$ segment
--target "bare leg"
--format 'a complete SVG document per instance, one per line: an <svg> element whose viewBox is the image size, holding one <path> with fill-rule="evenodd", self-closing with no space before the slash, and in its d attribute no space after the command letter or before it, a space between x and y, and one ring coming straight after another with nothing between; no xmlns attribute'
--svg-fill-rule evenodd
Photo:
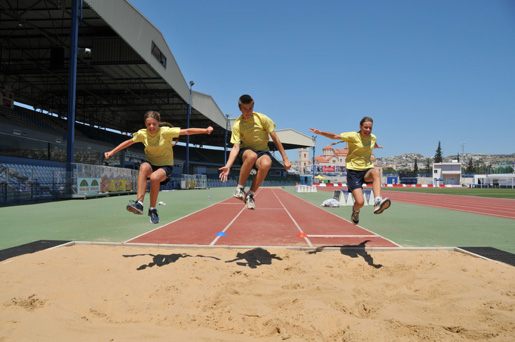
<svg viewBox="0 0 515 342"><path fill-rule="evenodd" d="M250 191L256 192L265 179L267 174L271 167L272 163L271 158L267 155L263 155L257 160L256 165L256 166L258 170L257 174L254 176L251 187Z"/></svg>
<svg viewBox="0 0 515 342"><path fill-rule="evenodd" d="M166 179L166 172L162 169L158 169L150 175L150 208L156 207L157 201L158 196L160 188L160 183Z"/></svg>
<svg viewBox="0 0 515 342"><path fill-rule="evenodd" d="M139 171L138 177L137 194L137 200L143 202L144 200L145 195L147 187L147 179L149 178L152 173L152 169L150 165L150 164L145 162L141 164Z"/></svg>
<svg viewBox="0 0 515 342"><path fill-rule="evenodd" d="M381 197L381 182L380 171L376 169L371 169L366 174L364 179L366 183L372 182L373 184L372 188L373 188L374 197Z"/></svg>
<svg viewBox="0 0 515 342"><path fill-rule="evenodd" d="M364 199L363 195L362 188L358 188L353 190L352 189L352 193L354 198L354 203L353 210L357 212L364 206Z"/></svg>
<svg viewBox="0 0 515 342"><path fill-rule="evenodd" d="M246 182L254 165L255 164L257 159L257 155L254 151L250 150L246 150L243 155L242 158L243 164L241 167L238 183L240 185L245 185Z"/></svg>

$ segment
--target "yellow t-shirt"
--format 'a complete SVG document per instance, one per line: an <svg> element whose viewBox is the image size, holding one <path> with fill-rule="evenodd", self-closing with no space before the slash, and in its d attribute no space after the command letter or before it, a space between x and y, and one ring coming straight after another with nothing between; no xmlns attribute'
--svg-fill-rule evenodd
<svg viewBox="0 0 515 342"><path fill-rule="evenodd" d="M155 166L173 166L173 158L172 139L180 136L180 128L176 127L160 127L156 134L152 135L148 133L147 129L141 129L137 132L133 134L133 141L143 143L145 147L144 151L146 155L146 161Z"/></svg>
<svg viewBox="0 0 515 342"><path fill-rule="evenodd" d="M348 132L346 133L341 133L341 139L348 143L348 149L349 149L346 160L346 168L352 170L361 171L373 168L373 164L371 160L372 151L375 145L376 141L376 136L372 134L366 139L363 138L360 132Z"/></svg>
<svg viewBox="0 0 515 342"><path fill-rule="evenodd" d="M255 151L269 151L268 145L269 139L269 134L274 131L276 126L274 122L264 114L253 112L253 116L249 119L244 119L243 115L237 118L233 127L231 138L231 144L239 143L241 148L249 148Z"/></svg>

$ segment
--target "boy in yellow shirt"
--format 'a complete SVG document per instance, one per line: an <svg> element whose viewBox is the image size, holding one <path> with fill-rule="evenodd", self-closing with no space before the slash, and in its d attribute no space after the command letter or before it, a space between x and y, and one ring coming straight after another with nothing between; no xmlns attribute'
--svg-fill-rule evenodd
<svg viewBox="0 0 515 342"><path fill-rule="evenodd" d="M254 101L250 95L242 95L239 99L238 104L242 115L237 118L233 127L231 138L231 142L233 146L226 165L220 168L220 179L224 182L226 181L233 164L238 157L241 164L241 168L237 187L233 196L245 202L247 209L255 209L254 195L264 180L272 164L272 157L269 151L268 144L270 136L282 156L284 168L289 171L291 164L287 157L283 146L274 129L276 125L272 120L265 115L253 111ZM245 184L250 174L253 169L258 170L252 181L250 189L246 194L244 189Z"/></svg>

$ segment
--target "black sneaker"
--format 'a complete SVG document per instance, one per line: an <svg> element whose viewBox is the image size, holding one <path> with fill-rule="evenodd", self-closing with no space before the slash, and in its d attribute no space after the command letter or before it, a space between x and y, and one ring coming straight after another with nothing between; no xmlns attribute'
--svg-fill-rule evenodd
<svg viewBox="0 0 515 342"><path fill-rule="evenodd" d="M386 199L383 199L379 202L374 205L374 214L380 214L385 210L389 208L391 204L391 200L388 198L384 198Z"/></svg>
<svg viewBox="0 0 515 342"><path fill-rule="evenodd" d="M246 195L243 189L238 187L237 187L233 195L233 197L234 197L240 200L245 202L245 195Z"/></svg>
<svg viewBox="0 0 515 342"><path fill-rule="evenodd" d="M142 215L143 213L143 204L142 206L139 202L130 200L126 207L127 211L131 212L138 215Z"/></svg>
<svg viewBox="0 0 515 342"><path fill-rule="evenodd" d="M359 222L359 210L358 212L354 211L354 210L353 208L353 212L351 216L351 220L353 224L357 225Z"/></svg>
<svg viewBox="0 0 515 342"><path fill-rule="evenodd" d="M160 222L157 209L153 208L155 209L149 209L148 214L149 217L150 215L150 222L154 224L158 224Z"/></svg>
<svg viewBox="0 0 515 342"><path fill-rule="evenodd" d="M255 205L254 198L253 194L247 194L246 198L245 196L245 201L247 209L255 210Z"/></svg>

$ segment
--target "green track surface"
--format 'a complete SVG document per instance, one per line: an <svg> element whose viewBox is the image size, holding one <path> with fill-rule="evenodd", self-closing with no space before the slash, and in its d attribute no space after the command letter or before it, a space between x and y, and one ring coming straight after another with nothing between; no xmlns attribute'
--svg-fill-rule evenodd
<svg viewBox="0 0 515 342"><path fill-rule="evenodd" d="M134 215L126 211L125 207L130 199L135 199L135 195L88 199L82 199L6 207L0 208L0 250L39 240L61 240L111 242L122 242L157 228L161 225L152 225L146 213L148 209L148 193L145 202L145 212L143 216ZM428 207L398 202L393 202L391 207L381 215L374 215L372 206L365 206L360 212L360 226L383 236L403 246L425 247L452 246L476 246L497 248L515 254L515 220ZM162 225L231 197L234 189L228 187L202 190L191 190L160 192L158 201L166 202L166 206L157 206ZM293 186L282 188L314 205L320 207L323 201L333 196L331 192L303 193L295 193ZM349 221L351 211L351 207L323 208ZM256 206L259 211L259 197L256 197Z"/></svg>
<svg viewBox="0 0 515 342"><path fill-rule="evenodd" d="M78 199L37 204L13 206L0 208L1 225L0 230L0 250L39 240L63 240L109 242L122 242L168 223L230 197L234 189L230 188L217 188L215 189L160 192L158 200L164 202L166 206L158 206L161 224L155 225L150 223L150 219L147 215L148 207L148 192L145 201L144 215L135 215L128 212L125 208L129 200L134 200L137 196L131 195L89 199Z"/></svg>
<svg viewBox="0 0 515 342"><path fill-rule="evenodd" d="M404 247L468 247L475 246L497 248L515 254L515 220L437 208L399 202L392 202L391 207L379 215L373 214L373 206L364 206L360 212L360 226L376 233L399 244ZM286 190L315 205L320 206L324 200L332 198L332 193L320 191L315 193L295 193L293 187ZM352 210L350 206L344 206L337 208L323 208L338 216L350 221Z"/></svg>
<svg viewBox="0 0 515 342"><path fill-rule="evenodd" d="M485 197L498 198L515 199L515 189L482 188L407 188L395 188L391 187L383 189L386 191L397 191L412 192L423 193L442 194L455 195L472 196Z"/></svg>

